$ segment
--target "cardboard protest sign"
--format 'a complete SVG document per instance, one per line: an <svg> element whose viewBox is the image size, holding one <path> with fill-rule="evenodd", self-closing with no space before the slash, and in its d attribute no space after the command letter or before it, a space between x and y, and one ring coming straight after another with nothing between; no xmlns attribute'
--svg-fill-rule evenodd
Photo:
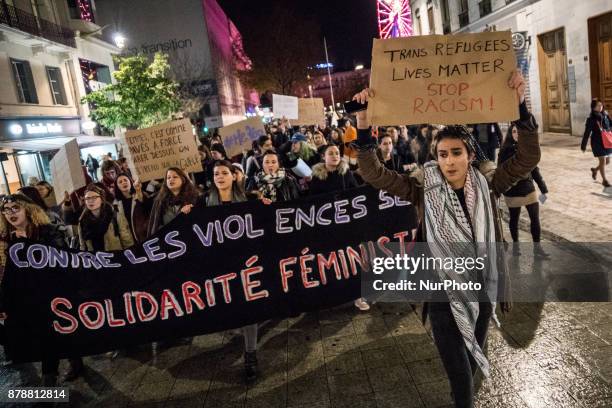
<svg viewBox="0 0 612 408"><path fill-rule="evenodd" d="M450 124L483 123L513 120L519 118L517 94L507 86L507 82L516 66L516 58L509 31L468 34L419 36L381 40L374 39L372 58L371 87L375 94L368 105L368 118L372 125L418 124L423 123Z"/></svg>
<svg viewBox="0 0 612 408"><path fill-rule="evenodd" d="M178 167L189 173L202 171L201 161L191 124L187 118L144 129L127 131L122 141L124 152L128 160L132 172L141 182L163 178L168 167Z"/></svg>
<svg viewBox="0 0 612 408"><path fill-rule="evenodd" d="M298 119L298 97L290 96L273 94L273 111L275 117L280 118L284 117L288 119Z"/></svg>
<svg viewBox="0 0 612 408"><path fill-rule="evenodd" d="M246 120L238 122L229 126L224 127L219 130L227 156L230 157L240 154L244 150L251 150L253 142L266 133L261 120L259 117L253 117Z"/></svg>
<svg viewBox="0 0 612 408"><path fill-rule="evenodd" d="M76 139L73 139L64 145L54 156L50 162L50 167L52 176L56 201L60 203L64 201L64 192L70 193L86 185L86 180L82 168L80 160L80 151Z"/></svg>
<svg viewBox="0 0 612 408"><path fill-rule="evenodd" d="M325 125L325 117L323 99L321 98L298 98L298 116L297 120L293 120L291 124L300 125L304 125L308 126L317 124L323 126Z"/></svg>

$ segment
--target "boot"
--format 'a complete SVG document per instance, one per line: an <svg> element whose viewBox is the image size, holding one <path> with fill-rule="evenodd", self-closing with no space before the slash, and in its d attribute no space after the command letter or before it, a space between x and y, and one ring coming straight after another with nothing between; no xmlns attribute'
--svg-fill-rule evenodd
<svg viewBox="0 0 612 408"><path fill-rule="evenodd" d="M45 387L56 387L57 385L57 374L55 373L49 373L47 374L43 374L42 379L42 386Z"/></svg>
<svg viewBox="0 0 612 408"><path fill-rule="evenodd" d="M544 259L550 259L550 255L545 251L543 249L540 242L534 242L534 244L533 253L535 258Z"/></svg>
<svg viewBox="0 0 612 408"><path fill-rule="evenodd" d="M245 379L247 384L251 384L254 383L257 377L257 363L258 365L256 354L256 350L251 352L245 352L244 356L245 374Z"/></svg>
<svg viewBox="0 0 612 408"><path fill-rule="evenodd" d="M81 358L78 358L74 359L70 359L69 362L69 369L65 377L65 381L73 381L75 380L82 375L84 368L83 362Z"/></svg>

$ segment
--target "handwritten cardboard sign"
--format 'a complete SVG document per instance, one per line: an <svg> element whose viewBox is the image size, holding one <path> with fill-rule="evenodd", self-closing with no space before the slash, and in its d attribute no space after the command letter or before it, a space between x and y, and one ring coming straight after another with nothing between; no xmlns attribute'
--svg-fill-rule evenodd
<svg viewBox="0 0 612 408"><path fill-rule="evenodd" d="M229 126L224 127L219 130L227 156L230 157L240 154L244 150L251 150L253 142L266 133L261 120L259 117L253 117L246 120L235 123Z"/></svg>
<svg viewBox="0 0 612 408"><path fill-rule="evenodd" d="M298 125L304 125L308 126L317 124L323 126L325 125L325 117L323 99L321 98L298 98L298 119L293 121L293 124Z"/></svg>
<svg viewBox="0 0 612 408"><path fill-rule="evenodd" d="M165 172L168 167L178 167L189 173L202 171L202 166L191 124L188 119L183 119L148 128L136 130L128 130L123 138L124 151L133 174L138 177L141 182L165 177Z"/></svg>
<svg viewBox="0 0 612 408"><path fill-rule="evenodd" d="M298 97L290 96L273 94L273 108L274 116L278 118L286 117L284 118L288 119L298 119Z"/></svg>
<svg viewBox="0 0 612 408"><path fill-rule="evenodd" d="M516 92L507 86L507 82L516 66L516 59L512 44L510 31L468 34L419 36L381 40L374 39L372 58L371 87L375 94L368 106L368 118L372 125L418 124L423 123L450 124L483 123L513 120L519 118Z"/></svg>
<svg viewBox="0 0 612 408"><path fill-rule="evenodd" d="M59 204L64 200L64 192L72 192L86 185L86 181L80 160L80 151L76 139L73 139L64 145L53 157L50 162L50 168L52 176L56 200Z"/></svg>

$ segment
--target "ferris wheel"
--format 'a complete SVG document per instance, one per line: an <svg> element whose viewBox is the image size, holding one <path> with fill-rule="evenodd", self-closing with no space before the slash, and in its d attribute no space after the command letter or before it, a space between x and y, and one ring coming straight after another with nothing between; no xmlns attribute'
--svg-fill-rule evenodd
<svg viewBox="0 0 612 408"><path fill-rule="evenodd" d="M411 36L413 32L411 14L409 0L377 0L379 31L380 38L384 39L387 38L402 37Z"/></svg>

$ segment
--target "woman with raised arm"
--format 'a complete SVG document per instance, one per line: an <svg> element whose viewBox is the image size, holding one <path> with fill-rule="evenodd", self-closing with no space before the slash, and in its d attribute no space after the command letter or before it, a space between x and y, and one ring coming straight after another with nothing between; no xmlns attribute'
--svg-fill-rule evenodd
<svg viewBox="0 0 612 408"><path fill-rule="evenodd" d="M520 72L514 72L507 85L516 91L520 104L520 119L515 122L519 132L516 155L496 168L493 162L481 162L478 167L470 165L475 157L474 140L464 126L449 126L439 132L432 146L432 153L435 159L426 163L424 167L408 174L400 174L384 167L377 158L375 151L376 144L370 133L365 110L358 113L358 160L362 176L367 183L413 203L419 215L421 239L429 243L428 247L434 258L457 258L455 243L466 243L470 246L486 245L489 250L488 271L496 271L495 243L503 240L499 214L495 205L497 198L534 169L541 157L536 123L524 103L525 82ZM485 376L489 376L489 363L483 352L490 319L494 312L493 303L498 299L474 298L467 291L442 291L447 300L440 303L428 302L424 307L424 318L429 317L435 341L450 382L456 407L473 407L474 384L472 378L479 367ZM433 271L436 279L452 278L460 279L462 275L445 268ZM367 89L354 96L359 103L365 103L373 93ZM499 273L500 294L506 290L504 273ZM510 308L507 297L502 300L501 309L506 313Z"/></svg>

